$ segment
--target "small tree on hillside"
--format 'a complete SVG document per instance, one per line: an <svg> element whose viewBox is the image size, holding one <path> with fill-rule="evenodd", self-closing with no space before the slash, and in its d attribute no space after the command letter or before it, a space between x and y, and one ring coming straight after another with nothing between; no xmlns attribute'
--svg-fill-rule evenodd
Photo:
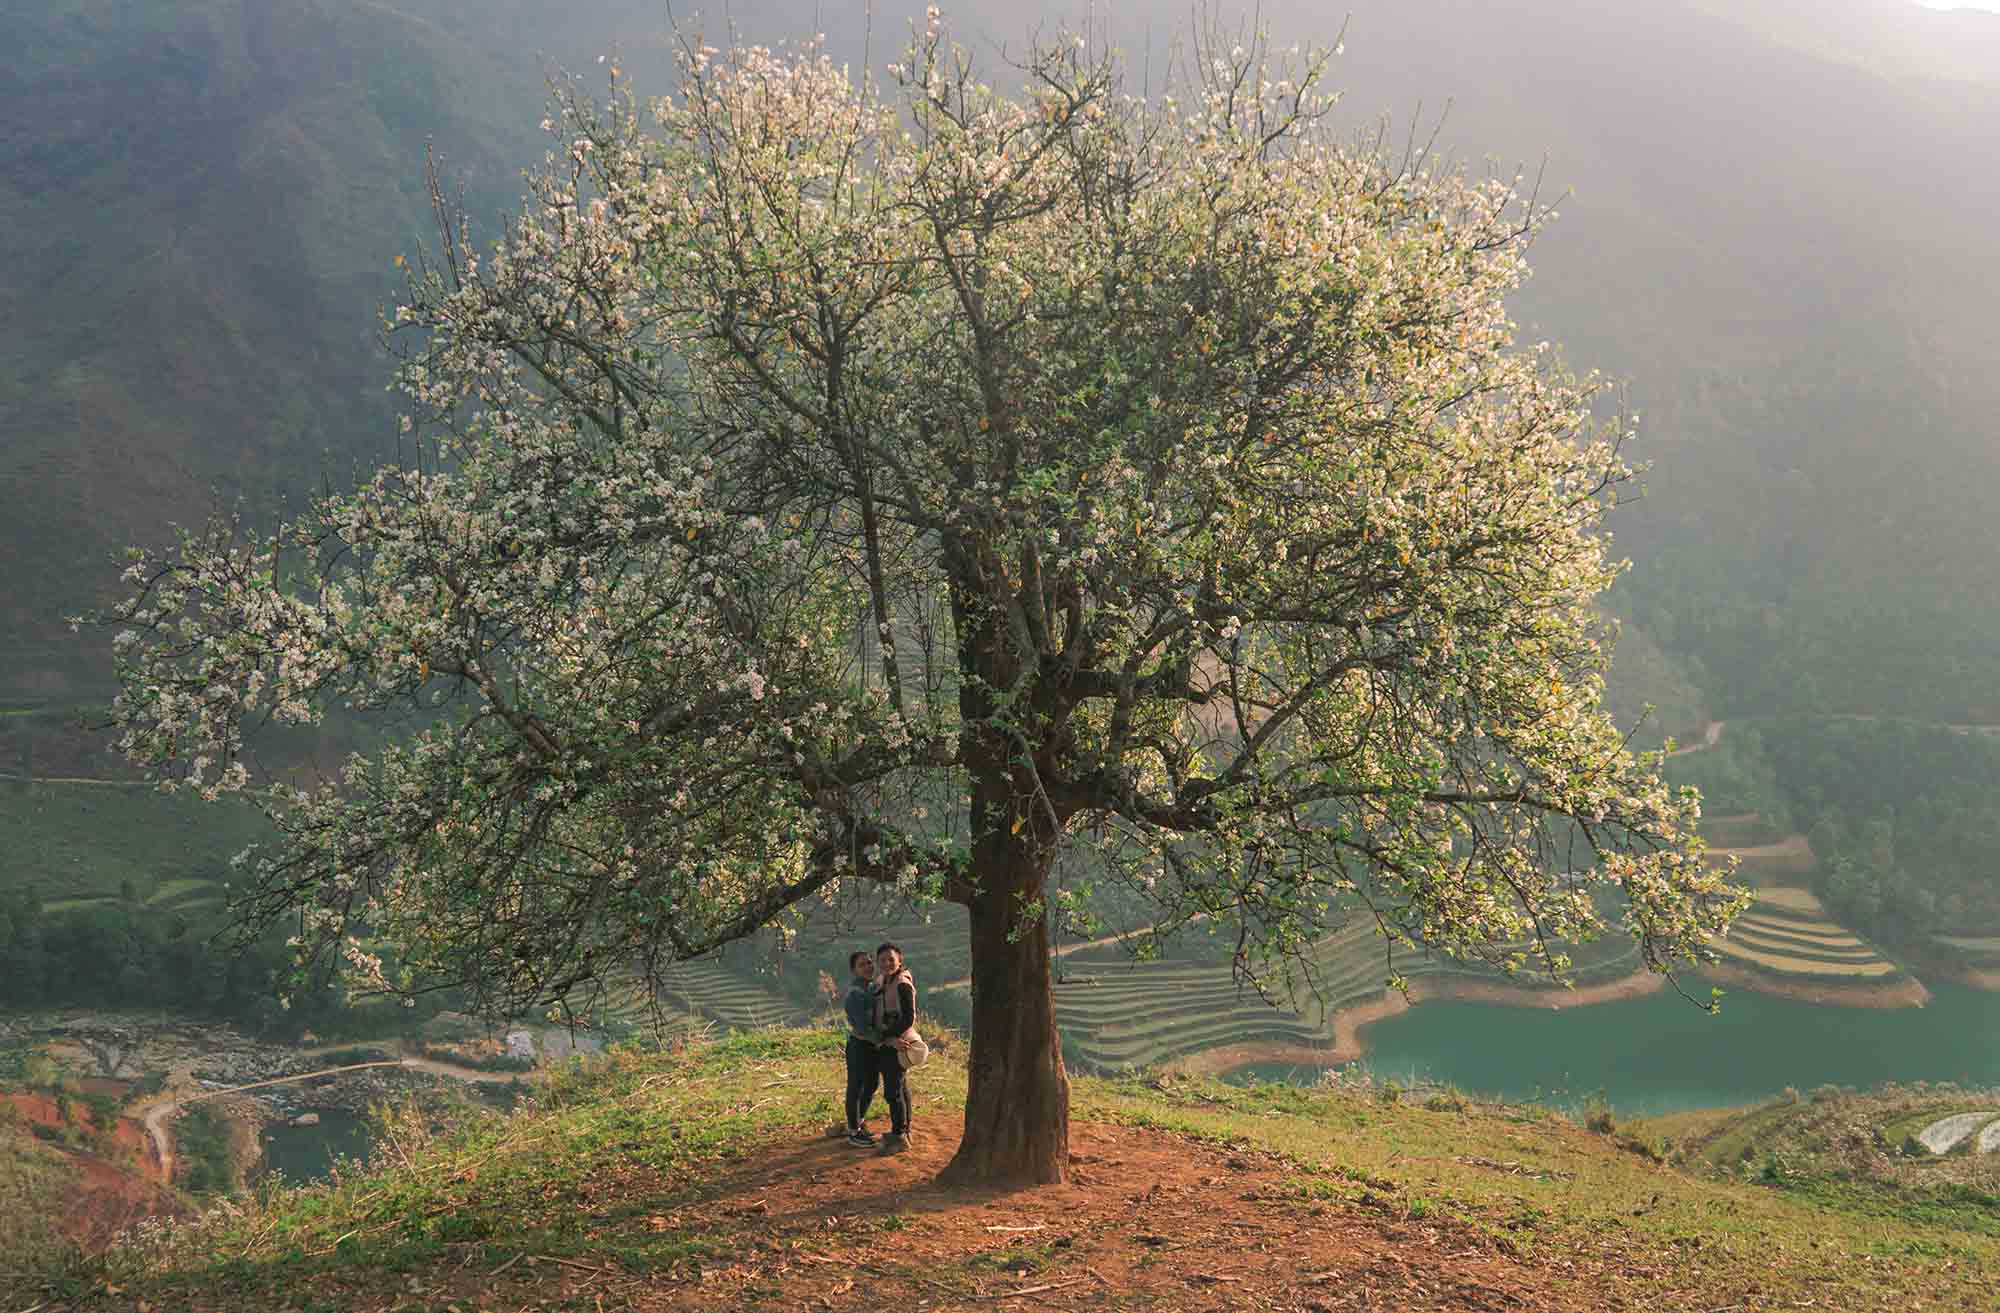
<svg viewBox="0 0 2000 1313"><path fill-rule="evenodd" d="M1066 845L1155 901L1165 930L1201 918L1232 928L1246 981L1282 979L1335 924L1368 914L1396 941L1514 964L1601 929L1600 886L1654 969L1696 956L1739 904L1699 859L1693 796L1672 796L1603 715L1590 600L1613 580L1596 526L1628 471L1587 412L1590 387L1513 342L1503 303L1541 216L1511 188L1341 145L1325 129L1324 58L1200 47L1165 96L1130 96L1116 60L1069 40L1032 48L1012 99L987 87L932 20L879 89L812 54L690 49L676 94L642 111L616 84L606 105L559 93L554 153L507 240L482 255L453 223L396 320L421 336L404 369L418 456L265 537L222 524L131 566L118 714L129 754L208 796L248 791L283 835L235 893L248 923L297 916L301 960L331 957L376 989L470 986L485 1006L512 1010L704 953L856 880L969 907L973 988L969 1100L954 1178L1054 1182L1066 1171L1067 1099L1050 986L1048 873ZM242 748L246 723L415 702L435 717L311 789L258 781Z"/></svg>

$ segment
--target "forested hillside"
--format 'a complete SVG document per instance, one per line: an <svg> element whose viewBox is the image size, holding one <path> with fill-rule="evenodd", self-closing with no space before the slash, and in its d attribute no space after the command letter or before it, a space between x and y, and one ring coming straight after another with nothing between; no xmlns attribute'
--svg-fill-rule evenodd
<svg viewBox="0 0 2000 1313"><path fill-rule="evenodd" d="M1545 198L1572 190L1518 306L1524 334L1560 341L1571 360L1628 380L1653 472L1613 528L1638 565L1615 603L1644 633L1652 699L1731 712L1873 712L1970 721L2000 713L2000 529L1987 510L2000 490L2000 341L1987 316L2000 291L1989 217L2000 210L2000 176L1981 163L2000 134L2000 16L1930 12L1899 1L1609 4L1554 0L1488 7L1424 0L1359 0L1337 74L1355 131L1427 140L1453 159L1546 162ZM256 508L395 450L375 314L398 286L393 260L430 240L421 161L432 140L478 215L504 211L538 152L544 56L601 83L595 55L616 49L642 89L659 86L668 14L643 0L604 0L560 10L522 0L3 2L8 46L0 60L0 304L19 331L0 350L0 481L10 512L0 532L11 584L0 606L0 698L59 700L96 693L107 662L58 618L104 595L110 552L241 496ZM817 20L836 58L884 64L915 8L841 3L733 6L726 20L750 40L796 39ZM1112 37L1161 59L1188 18L1179 6L1121 8ZM1283 40L1333 38L1332 12L1291 0L1259 11ZM1018 42L1021 14L983 2L953 7L966 30Z"/></svg>
<svg viewBox="0 0 2000 1313"><path fill-rule="evenodd" d="M280 493L352 477L354 464L393 451L376 314L399 285L392 259L427 242L424 149L434 139L450 179L490 213L516 196L518 168L536 151L540 72L532 51L476 46L414 13L359 0L150 0L141 6L107 0L6 0L0 14L0 316L15 327L0 346L0 549L8 580L0 617L0 697L61 697L96 689L109 665L104 652L71 639L60 617L101 599L116 576L110 553L243 498L264 514Z"/></svg>
<svg viewBox="0 0 2000 1313"><path fill-rule="evenodd" d="M1637 562L1620 604L1702 683L1721 713L1870 712L1955 720L2000 719L2000 525L1989 512L2000 486L2000 339L1989 318L2000 287L1990 216L2000 212L2000 174L1988 165L2000 128L2000 14L1930 12L1898 0L1750 0L1729 4L1589 4L1560 0L1483 7L1417 0L1355 5L1341 71L1356 118L1393 110L1397 137L1451 105L1438 140L1465 157L1542 167L1564 217L1535 251L1536 276L1519 302L1526 333L1560 342L1572 360L1628 380L1651 470L1641 502L1616 518L1618 542ZM1308 24L1305 5L1262 9L1279 31ZM1950 76L1984 69L1984 84Z"/></svg>

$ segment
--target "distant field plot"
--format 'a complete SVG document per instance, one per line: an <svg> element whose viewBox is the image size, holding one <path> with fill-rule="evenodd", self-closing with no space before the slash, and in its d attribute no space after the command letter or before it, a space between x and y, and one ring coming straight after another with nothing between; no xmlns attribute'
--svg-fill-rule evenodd
<svg viewBox="0 0 2000 1313"><path fill-rule="evenodd" d="M208 887L221 877L233 855L268 834L261 819L239 807L204 804L190 798L161 795L143 787L110 787L39 782L27 789L0 788L0 889L34 889L48 906L68 900L117 895L127 883L140 900L149 902L172 887L163 904L220 891L193 889L195 880Z"/></svg>
<svg viewBox="0 0 2000 1313"><path fill-rule="evenodd" d="M111 904L117 900L110 896L101 895L53 900L43 903L43 912L56 913L72 911L84 908Z"/></svg>
<svg viewBox="0 0 2000 1313"><path fill-rule="evenodd" d="M1990 1109L1954 1114L1937 1119L1915 1133L1915 1141L1932 1154L1944 1154L1973 1140L1974 1135L1995 1119L1996 1114Z"/></svg>
<svg viewBox="0 0 2000 1313"><path fill-rule="evenodd" d="M185 877L164 882L145 900L147 905L153 907L175 907L191 901L209 901L210 896L220 892L220 882L212 879L199 877Z"/></svg>
<svg viewBox="0 0 2000 1313"><path fill-rule="evenodd" d="M1754 1108L1689 1111L1651 1120L1647 1128L1672 1140L1674 1156L1681 1164L1735 1176L1747 1164L1777 1164L1786 1175L1853 1180L1864 1166L1870 1180L1915 1199L1932 1199L1974 1186L1984 1195L1989 1187L1992 1160L1984 1156L2000 1148L2000 1091L1945 1090L1919 1085L1858 1092L1825 1087L1806 1099L1795 1096ZM1992 1148L1981 1146L1993 1134Z"/></svg>
<svg viewBox="0 0 2000 1313"><path fill-rule="evenodd" d="M1932 941L1943 957L1964 967L1984 973L2000 972L2000 934L1951 934L1934 936Z"/></svg>
<svg viewBox="0 0 2000 1313"><path fill-rule="evenodd" d="M1766 908L1776 909L1802 917L1819 918L1825 916L1825 909L1817 897L1807 890L1796 887L1775 886L1760 888L1754 891L1755 903L1753 909Z"/></svg>
<svg viewBox="0 0 2000 1313"><path fill-rule="evenodd" d="M1776 843L1785 837L1782 832L1759 814L1752 813L1703 819L1699 827L1700 836L1713 848L1730 849L1762 846Z"/></svg>

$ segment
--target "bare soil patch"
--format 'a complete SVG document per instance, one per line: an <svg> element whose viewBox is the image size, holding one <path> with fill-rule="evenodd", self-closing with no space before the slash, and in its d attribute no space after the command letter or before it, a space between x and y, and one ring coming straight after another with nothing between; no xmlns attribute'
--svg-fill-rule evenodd
<svg viewBox="0 0 2000 1313"><path fill-rule="evenodd" d="M129 1155L134 1165L157 1174L158 1166L151 1140L142 1124L134 1118L119 1117L110 1132L111 1152ZM10 1092L0 1096L12 1104L31 1124L60 1129L66 1125L53 1098L46 1095L23 1092ZM81 1128L90 1126L88 1113L80 1104L72 1108L67 1125Z"/></svg>
<svg viewBox="0 0 2000 1313"><path fill-rule="evenodd" d="M71 1161L76 1173L70 1198L62 1210L62 1231L88 1252L98 1252L111 1245L120 1233L146 1218L162 1216L186 1217L191 1211L179 1196L142 1176L91 1155L69 1150L59 1150Z"/></svg>

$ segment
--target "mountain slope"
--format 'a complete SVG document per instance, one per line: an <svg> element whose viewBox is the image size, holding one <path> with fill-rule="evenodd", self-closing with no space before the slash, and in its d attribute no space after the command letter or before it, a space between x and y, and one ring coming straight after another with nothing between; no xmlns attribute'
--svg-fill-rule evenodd
<svg viewBox="0 0 2000 1313"><path fill-rule="evenodd" d="M435 137L452 176L490 213L515 196L517 170L531 156L539 74L529 53L498 61L423 20L365 0L156 0L141 7L103 0L5 0L0 25L19 39L0 63L0 313L21 327L0 353L0 546L10 583L0 630L0 695L64 696L104 674L102 655L69 639L59 617L99 599L116 578L108 554L245 496L266 510L277 490L350 475L351 460L388 451L387 365L376 344L376 310L395 294L393 257L428 241L422 179L424 142Z"/></svg>
<svg viewBox="0 0 2000 1313"><path fill-rule="evenodd" d="M1990 216L2000 212L2000 172L1985 165L2000 128L2000 15L1935 13L1891 0L1464 4L1454 0L1356 0L1334 76L1357 134L1389 111L1394 141L1453 101L1438 142L1458 158L1547 161L1548 194L1575 187L1518 303L1525 334L1562 341L1571 359L1627 379L1642 421L1647 496L1613 523L1638 565L1614 607L1663 652L1677 682L1691 672L1716 711L1868 711L1964 720L2000 718L2000 440L2000 338L1989 321L2000 287ZM0 602L0 698L67 699L102 687L102 643L70 639L56 617L103 596L110 552L240 495L258 505L394 449L373 315L396 292L391 259L428 243L420 161L433 137L481 215L511 207L520 165L539 156L540 52L573 69L616 47L644 90L661 88L669 17L651 0L602 0L556 9L527 0L164 0L138 8L101 0L0 0L12 45L0 58L0 309L26 328L0 343L0 545L11 586ZM877 11L858 0L804 6L774 1L735 6L706 25L708 39L795 40L816 20L835 59L882 65L917 5ZM1145 0L1116 14L1114 35L1143 63L1187 28L1184 7ZM1332 39L1338 21L1305 0L1268 0L1258 12L1280 39ZM1019 43L1028 16L983 0L952 12L968 37Z"/></svg>

